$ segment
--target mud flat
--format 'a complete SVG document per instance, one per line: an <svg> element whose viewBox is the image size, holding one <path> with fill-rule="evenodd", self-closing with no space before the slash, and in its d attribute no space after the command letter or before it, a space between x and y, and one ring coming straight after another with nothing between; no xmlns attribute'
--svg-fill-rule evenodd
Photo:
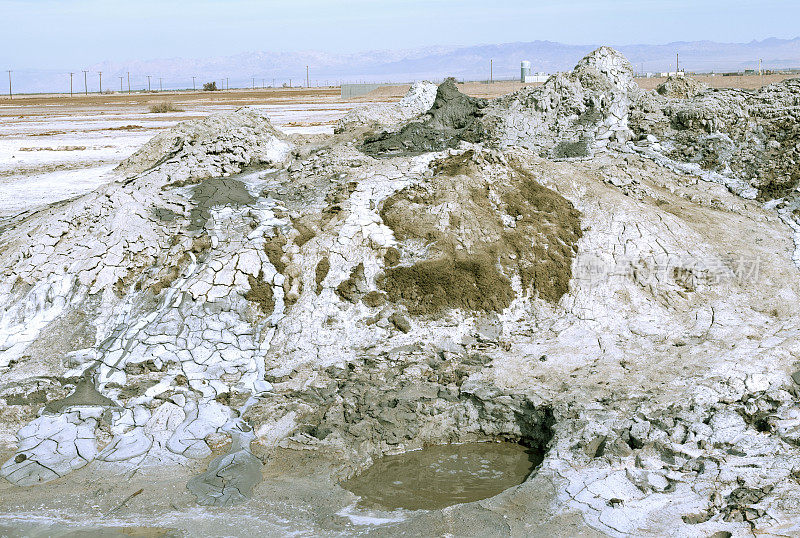
<svg viewBox="0 0 800 538"><path fill-rule="evenodd" d="M157 133L180 122L217 112L234 110L245 105L263 109L274 125L289 134L331 133L337 120L350 110L374 101L351 103L339 99L338 89L314 88L310 89L280 89L203 92L118 93L98 95L42 95L20 96L0 102L0 218L31 208L80 195L113 180L111 170ZM151 107L168 102L177 110L167 113L151 113Z"/></svg>
<svg viewBox="0 0 800 538"><path fill-rule="evenodd" d="M0 372L1 520L5 528L51 532L135 528L189 534L374 534L378 535L691 536L796 535L800 530L800 280L800 234L797 163L800 159L800 80L781 81L757 90L713 89L691 81L672 81L651 92L638 87L627 59L605 46L545 83L492 100L462 94L455 83L417 84L401 101L348 112L328 134L289 135L275 127L262 109L246 108L185 122L163 130L114 169L114 179L90 192L0 221ZM473 443L520 444L542 454L521 483L499 481L490 497L423 509L368 500L380 487L381 464ZM360 477L372 477L362 496L345 488Z"/></svg>

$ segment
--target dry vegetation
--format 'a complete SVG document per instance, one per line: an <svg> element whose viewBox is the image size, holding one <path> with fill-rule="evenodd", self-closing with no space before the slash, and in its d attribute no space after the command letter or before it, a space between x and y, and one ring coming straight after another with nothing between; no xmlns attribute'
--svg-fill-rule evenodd
<svg viewBox="0 0 800 538"><path fill-rule="evenodd" d="M185 110L175 106L172 102L165 101L151 106L149 110L152 113L161 113L178 112L182 112Z"/></svg>

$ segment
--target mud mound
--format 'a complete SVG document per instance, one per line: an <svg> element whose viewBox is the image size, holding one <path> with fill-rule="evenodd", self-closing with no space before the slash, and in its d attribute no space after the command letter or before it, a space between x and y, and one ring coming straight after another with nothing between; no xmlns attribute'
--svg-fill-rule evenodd
<svg viewBox="0 0 800 538"><path fill-rule="evenodd" d="M722 183L741 196L768 200L781 197L791 192L800 182L800 172L796 165L800 160L800 80L792 79L766 86L756 91L721 89L700 93L686 99L667 99L655 93L642 94L636 102L632 115L631 127L640 139L651 137L639 145L639 151L679 170L699 175L708 180Z"/></svg>
<svg viewBox="0 0 800 538"><path fill-rule="evenodd" d="M376 128L385 128L411 120L430 109L436 97L437 87L430 82L422 81L413 84L399 102L392 104L381 104L362 107L352 110L337 122L334 132L339 133L360 127ZM376 92L383 90L379 88Z"/></svg>
<svg viewBox="0 0 800 538"><path fill-rule="evenodd" d="M541 156L560 159L590 157L595 150L606 147L610 143L624 143L632 137L628 124L628 116L631 97L641 91L633 81L633 68L621 54L606 46L591 53L580 61L573 72L556 74L548 79L542 87L524 89L493 101L486 111L483 123L489 138L499 146L518 145L536 150Z"/></svg>
<svg viewBox="0 0 800 538"><path fill-rule="evenodd" d="M466 96L457 89L454 79L448 79L438 87L435 100L420 122L409 123L398 132L384 132L376 136L366 138L361 150L370 155L413 155L456 147L461 140L477 142L483 138L483 129L478 120L482 115L482 110L488 105L486 100Z"/></svg>
<svg viewBox="0 0 800 538"><path fill-rule="evenodd" d="M692 98L701 93L709 89L709 86L694 79L689 77L670 77L656 87L656 92L664 97L686 99Z"/></svg>
<svg viewBox="0 0 800 538"><path fill-rule="evenodd" d="M115 172L126 177L131 177L173 160L176 164L172 180L197 179L236 173L251 164L279 163L285 159L290 147L283 134L273 128L268 118L258 110L243 108L231 113L216 114L205 118L184 122L158 134L135 153L115 168Z"/></svg>
<svg viewBox="0 0 800 538"><path fill-rule="evenodd" d="M800 173L796 165L800 160L800 80L788 80L753 91L722 89L711 91L691 79L670 79L655 92L645 92L633 83L633 67L620 53L602 46L581 60L572 72L555 74L541 87L524 89L494 101L484 111L483 124L488 140L501 147L520 146L535 150L542 157L556 159L591 158L596 151L634 149L674 169L725 185L734 192L746 198L774 199L789 194L800 182Z"/></svg>
<svg viewBox="0 0 800 538"><path fill-rule="evenodd" d="M542 186L524 171L505 168L500 178L490 182L482 171L495 156L468 151L430 163L436 175L428 182L405 189L384 201L380 215L399 240L410 248L423 241L434 257L411 265L389 268L378 284L387 294L389 300L403 304L414 314L435 314L446 308L459 308L478 311L503 311L514 297L509 278L519 276L524 293L528 291L547 301L556 302L567 292L572 274L571 266L581 234L579 214L568 201L553 191Z"/></svg>

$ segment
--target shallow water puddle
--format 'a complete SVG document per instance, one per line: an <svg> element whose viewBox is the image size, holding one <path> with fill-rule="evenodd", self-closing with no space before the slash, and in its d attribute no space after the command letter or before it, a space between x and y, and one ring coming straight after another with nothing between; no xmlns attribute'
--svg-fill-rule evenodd
<svg viewBox="0 0 800 538"><path fill-rule="evenodd" d="M180 538L185 534L176 529L140 526L108 527L85 527L53 525L25 525L18 527L12 525L8 527L0 524L0 536L35 538L106 538L127 537L150 538Z"/></svg>
<svg viewBox="0 0 800 538"><path fill-rule="evenodd" d="M542 461L544 454L516 443L473 443L442 445L380 458L366 471L340 484L346 489L361 497L360 505L377 506L390 509L402 508L411 510L426 509L439 509L456 504L476 501L494 496L511 487L521 484Z"/></svg>

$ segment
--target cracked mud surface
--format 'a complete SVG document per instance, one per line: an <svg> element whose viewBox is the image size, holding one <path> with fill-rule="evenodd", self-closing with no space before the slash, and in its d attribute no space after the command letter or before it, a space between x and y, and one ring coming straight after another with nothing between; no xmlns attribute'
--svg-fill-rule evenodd
<svg viewBox="0 0 800 538"><path fill-rule="evenodd" d="M693 97L666 97L634 87L630 64L612 49L601 48L541 86L485 103L459 97L446 82L429 111L410 119L409 107L384 108L365 124L353 116L330 137L287 138L256 111L245 109L183 124L156 137L119 168L119 180L83 196L2 222L0 261L9 271L0 284L0 445L3 451L0 527L42 512L57 526L153 526L189 534L285 533L302 528L313 534L410 534L586 536L709 536L715 533L790 535L800 533L800 315L800 226L791 169L797 125L796 80L751 92L699 89ZM545 450L543 462L525 482L490 498L442 509L409 511L366 509L338 483L368 468L377 458L437 444L503 440ZM416 107L431 95L420 86L407 102ZM400 139L420 129L428 133L408 148ZM376 140L368 132L377 125L388 130Z"/></svg>

